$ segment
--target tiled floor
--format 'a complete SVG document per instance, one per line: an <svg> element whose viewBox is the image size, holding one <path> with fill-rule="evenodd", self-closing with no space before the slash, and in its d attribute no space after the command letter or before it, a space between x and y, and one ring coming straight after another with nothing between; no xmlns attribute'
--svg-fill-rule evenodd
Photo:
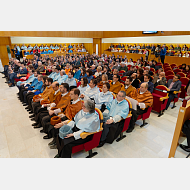
<svg viewBox="0 0 190 190"><path fill-rule="evenodd" d="M18 158L53 158L57 154L57 150L53 150L49 149L48 144L52 139L46 140L43 139L44 134L40 133L40 129L34 129L31 124L34 123L29 119L29 115L28 113L17 98L16 94L18 91L17 87L9 88L4 79L2 79L2 75L0 73L0 158ZM97 148L93 149L99 153L93 158L168 158L170 148L177 119L178 111L182 101L178 101L176 109L168 109L162 117L158 118L156 113L151 113L150 119L146 120L150 123L143 128L140 128L139 125L142 124L142 119L136 122L137 125L132 133L128 134L126 138L119 142L114 141L114 144L106 144L101 148ZM175 157L180 158L186 157L187 153L182 150L178 146ZM82 151L73 155L74 158L83 158L87 156L87 152ZM180 142L186 143L185 138L181 138Z"/></svg>

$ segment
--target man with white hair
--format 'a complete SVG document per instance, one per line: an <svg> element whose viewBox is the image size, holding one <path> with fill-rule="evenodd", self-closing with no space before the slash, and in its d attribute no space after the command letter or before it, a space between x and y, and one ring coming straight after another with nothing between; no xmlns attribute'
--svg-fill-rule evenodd
<svg viewBox="0 0 190 190"><path fill-rule="evenodd" d="M126 72L128 71L128 68L123 61L122 63L121 61L120 66L118 70L120 71L123 70Z"/></svg>
<svg viewBox="0 0 190 190"><path fill-rule="evenodd" d="M64 70L61 70L60 72L60 76L57 81L59 84L60 86L61 84L62 83L68 78L68 74L67 76Z"/></svg>
<svg viewBox="0 0 190 190"><path fill-rule="evenodd" d="M131 109L132 115L128 130L127 129L127 133L129 133L133 131L135 124L135 123L137 120L138 116L142 114L147 112L149 107L151 107L153 103L153 98L152 94L148 91L148 83L143 83L141 84L139 89L137 89L136 98L134 95L133 97L137 102L137 110L133 109Z"/></svg>
<svg viewBox="0 0 190 190"><path fill-rule="evenodd" d="M96 71L95 67L97 67L93 64L91 67L91 68L93 75L94 75Z"/></svg>

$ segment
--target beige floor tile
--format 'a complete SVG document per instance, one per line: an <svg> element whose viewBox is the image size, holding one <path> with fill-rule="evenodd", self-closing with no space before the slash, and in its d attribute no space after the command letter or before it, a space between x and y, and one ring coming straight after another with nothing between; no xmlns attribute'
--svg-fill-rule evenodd
<svg viewBox="0 0 190 190"><path fill-rule="evenodd" d="M10 155L8 147L7 147L3 149L0 149L0 158L10 158Z"/></svg>
<svg viewBox="0 0 190 190"><path fill-rule="evenodd" d="M1 132L3 133L0 133L0 150L5 148L9 145L7 145L7 140L5 132Z"/></svg>

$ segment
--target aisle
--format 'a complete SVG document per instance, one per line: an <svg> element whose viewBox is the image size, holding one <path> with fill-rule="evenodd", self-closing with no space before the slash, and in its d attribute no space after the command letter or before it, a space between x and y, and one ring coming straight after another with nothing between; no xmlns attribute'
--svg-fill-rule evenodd
<svg viewBox="0 0 190 190"><path fill-rule="evenodd" d="M40 133L40 129L34 129L32 126L33 121L29 120L29 115L18 99L16 94L18 91L17 87L9 88L5 81L2 77L4 75L0 74L0 158L17 158L15 157L24 158L53 158L57 154L57 150L53 150L49 149L48 144L52 139L44 140L43 138L44 134ZM170 148L178 113L179 108L181 104L181 101L179 101L176 108L172 110L169 108L163 116L158 118L156 113L151 113L151 117L147 120L149 124L143 128L140 128L139 125L142 124L142 120L138 121L134 131L132 133L128 134L126 138L119 142L114 141L114 144L106 144L101 148L96 148L93 150L98 152L98 155L93 158L140 158L138 157L147 158L160 158L158 157L166 158L168 157ZM83 158L87 156L87 152L83 151L73 155L74 158ZM176 155L176 157L185 157L186 153L178 148Z"/></svg>

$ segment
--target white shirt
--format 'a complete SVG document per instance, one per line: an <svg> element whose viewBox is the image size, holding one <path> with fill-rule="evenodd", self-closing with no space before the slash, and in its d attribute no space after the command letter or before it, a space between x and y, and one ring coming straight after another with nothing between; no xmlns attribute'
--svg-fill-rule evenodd
<svg viewBox="0 0 190 190"><path fill-rule="evenodd" d="M55 91L54 95L56 95L59 91L61 89L57 89L59 90Z"/></svg>
<svg viewBox="0 0 190 190"><path fill-rule="evenodd" d="M79 97L78 99L74 101L73 99L72 104L75 104L80 101Z"/></svg>

